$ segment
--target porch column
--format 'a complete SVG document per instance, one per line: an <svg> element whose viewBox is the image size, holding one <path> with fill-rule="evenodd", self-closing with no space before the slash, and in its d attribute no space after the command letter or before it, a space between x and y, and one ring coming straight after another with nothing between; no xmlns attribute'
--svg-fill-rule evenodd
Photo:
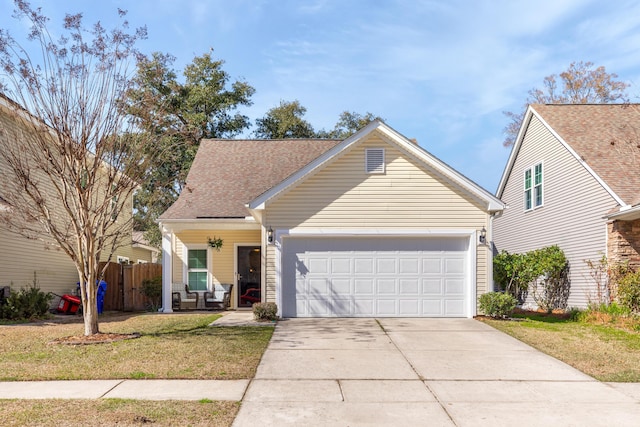
<svg viewBox="0 0 640 427"><path fill-rule="evenodd" d="M172 306L172 250L173 232L166 229L161 225L160 225L162 233L162 307L160 311L164 313L173 313Z"/></svg>

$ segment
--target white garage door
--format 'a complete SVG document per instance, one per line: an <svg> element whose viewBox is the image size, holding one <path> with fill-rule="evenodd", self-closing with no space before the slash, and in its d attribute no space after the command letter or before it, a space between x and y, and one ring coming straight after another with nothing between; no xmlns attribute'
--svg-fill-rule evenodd
<svg viewBox="0 0 640 427"><path fill-rule="evenodd" d="M470 293L468 281L468 238L412 238L384 237L312 238L287 238L284 243L282 293L283 317L467 317Z"/></svg>

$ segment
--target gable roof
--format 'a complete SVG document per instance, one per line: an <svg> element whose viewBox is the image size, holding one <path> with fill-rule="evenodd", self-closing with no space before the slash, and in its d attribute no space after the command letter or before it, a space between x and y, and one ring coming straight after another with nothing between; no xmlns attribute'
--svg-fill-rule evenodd
<svg viewBox="0 0 640 427"><path fill-rule="evenodd" d="M244 218L249 215L245 205L337 144L338 140L306 139L262 140L234 140L212 139L201 141L198 151L187 177L185 187L176 202L160 216L159 220L177 219L220 218Z"/></svg>
<svg viewBox="0 0 640 427"><path fill-rule="evenodd" d="M621 206L640 204L640 104L533 104L528 108L496 194L501 197L532 117L536 116L560 141L569 151L603 186Z"/></svg>
<svg viewBox="0 0 640 427"><path fill-rule="evenodd" d="M383 138L419 162L427 169L443 178L458 188L465 194L480 204L489 212L501 211L505 208L505 204L490 193L425 150L378 119L376 119L355 134L336 145L277 185L271 188L249 203L248 208L253 211L263 209L267 203L295 186L338 157L340 153L346 151L353 145L364 140L370 133L379 132Z"/></svg>

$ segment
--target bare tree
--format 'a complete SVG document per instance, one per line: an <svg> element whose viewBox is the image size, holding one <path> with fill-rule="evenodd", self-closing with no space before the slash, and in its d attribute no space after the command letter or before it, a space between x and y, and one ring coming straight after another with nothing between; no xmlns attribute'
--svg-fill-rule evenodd
<svg viewBox="0 0 640 427"><path fill-rule="evenodd" d="M57 245L75 263L81 288L85 336L99 333L96 302L97 290L96 282L105 274L98 266L101 259L111 259L115 250L124 244L130 244L132 196L152 158L142 156L140 147L149 141L135 131L135 124L129 120L120 103L129 87L130 70L138 54L134 46L138 39L146 37L146 28L129 31L124 11L118 10L121 22L117 28L108 31L98 23L87 29L83 24L81 14L66 15L61 36L54 40L41 9L34 9L24 0L15 0L14 18L29 23L28 39L41 55L32 56L24 43L17 42L7 30L0 30L0 64L4 73L0 103L4 111L9 113L16 126L4 129L0 135L0 158L5 168L2 179L2 196L10 207L2 213L2 226L19 235Z"/></svg>
<svg viewBox="0 0 640 427"><path fill-rule="evenodd" d="M571 62L567 70L558 75L552 74L543 79L543 89L535 88L528 91L529 95L522 111L518 113L514 112L503 112L511 120L504 129L505 138L503 145L507 147L513 145L520 129L528 104L607 104L628 102L626 90L629 86L627 82L617 81L618 75L614 73L608 73L604 66L594 67L593 62Z"/></svg>

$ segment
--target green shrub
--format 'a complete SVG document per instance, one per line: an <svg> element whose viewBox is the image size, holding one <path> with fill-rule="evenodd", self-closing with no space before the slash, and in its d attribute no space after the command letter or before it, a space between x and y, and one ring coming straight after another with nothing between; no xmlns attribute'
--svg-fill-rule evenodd
<svg viewBox="0 0 640 427"><path fill-rule="evenodd" d="M141 284L142 288L141 291L144 296L150 301L150 307L151 311L157 311L161 305L162 289L162 276L157 276L151 279L147 279L143 280Z"/></svg>
<svg viewBox="0 0 640 427"><path fill-rule="evenodd" d="M640 270L636 272L626 274L618 280L618 299L621 305L627 308L632 312L636 313L640 313Z"/></svg>
<svg viewBox="0 0 640 427"><path fill-rule="evenodd" d="M253 310L254 318L259 321L272 321L277 319L277 305L272 302L267 302L263 303L253 303Z"/></svg>
<svg viewBox="0 0 640 427"><path fill-rule="evenodd" d="M557 245L553 245L521 254L511 254L503 250L493 258L493 265L494 279L500 290L510 294L522 304L526 299L530 288L532 288L534 300L542 308L548 311L555 309L565 309L569 295L568 264L564 253Z"/></svg>
<svg viewBox="0 0 640 427"><path fill-rule="evenodd" d="M480 296L479 301L480 309L487 315L496 318L504 318L511 314L517 303L516 299L510 294L498 292L489 292Z"/></svg>
<svg viewBox="0 0 640 427"><path fill-rule="evenodd" d="M48 312L53 295L50 293L41 291L37 285L37 282L34 275L34 283L27 287L17 292L11 292L10 296L4 302L0 307L0 318L11 320L30 320L44 317Z"/></svg>

